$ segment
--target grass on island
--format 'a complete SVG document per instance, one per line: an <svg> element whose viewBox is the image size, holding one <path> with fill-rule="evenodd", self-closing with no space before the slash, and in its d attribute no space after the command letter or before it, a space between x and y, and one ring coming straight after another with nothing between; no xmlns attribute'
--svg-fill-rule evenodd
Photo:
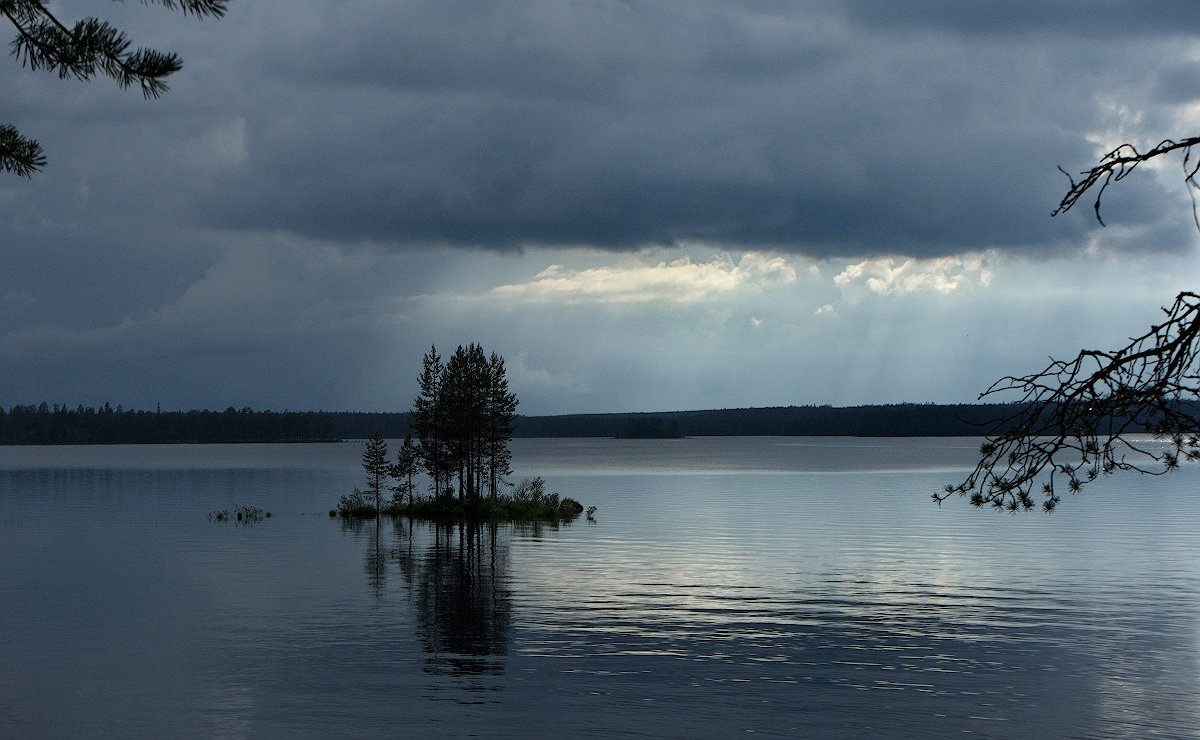
<svg viewBox="0 0 1200 740"><path fill-rule="evenodd" d="M440 498L420 497L404 502L409 496L398 494L382 506L381 514L386 516L445 521L548 522L567 522L575 520L585 509L580 503L570 498L561 498L557 492L546 493L544 480L539 477L523 481L511 493L462 501L450 496ZM330 511L330 516L351 519L369 519L377 517L373 493L362 491L356 488L352 494L342 496L336 509Z"/></svg>

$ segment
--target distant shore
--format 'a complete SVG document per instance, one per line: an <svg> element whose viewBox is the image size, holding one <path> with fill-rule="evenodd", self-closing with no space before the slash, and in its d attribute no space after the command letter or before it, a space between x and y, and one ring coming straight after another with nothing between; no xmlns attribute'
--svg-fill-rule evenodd
<svg viewBox="0 0 1200 740"><path fill-rule="evenodd" d="M514 438L599 437L634 439L665 439L698 436L855 436L866 437L979 436L994 431L994 420L1008 416L1018 407L1010 404L906 404L847 406L797 406L668 412L608 413L517 417ZM69 409L44 405L0 407L0 445L335 442L350 439L365 439L378 430L385 438L399 439L409 432L406 413L370 412L282 411L256 411L248 408L219 411L137 411L111 407Z"/></svg>

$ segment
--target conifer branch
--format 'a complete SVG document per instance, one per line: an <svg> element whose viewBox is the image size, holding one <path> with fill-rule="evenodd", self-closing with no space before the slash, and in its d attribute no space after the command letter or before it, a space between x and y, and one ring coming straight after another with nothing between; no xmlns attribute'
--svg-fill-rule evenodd
<svg viewBox="0 0 1200 740"><path fill-rule="evenodd" d="M32 70L45 70L56 73L60 79L91 80L99 74L111 78L123 89L137 85L146 99L157 98L168 90L165 78L181 69L182 63L177 54L139 47L132 49L127 35L107 22L94 17L83 18L69 27L51 12L41 0L0 0L0 14L12 23L17 33L11 44L11 54L24 66ZM46 160L39 144L35 141L24 137L9 123L0 127L0 168L27 177L45 167ZM229 0L141 0L143 5L157 5L197 17L224 17Z"/></svg>

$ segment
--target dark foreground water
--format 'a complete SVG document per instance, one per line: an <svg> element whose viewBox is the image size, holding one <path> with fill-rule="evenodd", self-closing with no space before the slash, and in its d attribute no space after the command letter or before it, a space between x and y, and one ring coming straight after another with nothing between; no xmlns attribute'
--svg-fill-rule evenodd
<svg viewBox="0 0 1200 740"><path fill-rule="evenodd" d="M578 736L1041 737L1200 737L1200 470L1193 466L1163 478L1105 478L1049 515L997 515L954 500L938 509L927 496L962 474L977 440L755 439L517 441L517 476L542 474L552 488L599 508L595 519L564 526L437 527L423 523L344 525L325 513L360 477L358 445L0 448L0 737ZM253 526L209 522L208 513L239 504L262 506L275 516Z"/></svg>

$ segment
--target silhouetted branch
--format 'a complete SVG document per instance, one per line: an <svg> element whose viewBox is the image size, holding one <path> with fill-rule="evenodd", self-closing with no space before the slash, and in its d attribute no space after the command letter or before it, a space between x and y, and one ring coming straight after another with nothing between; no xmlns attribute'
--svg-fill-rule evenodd
<svg viewBox="0 0 1200 740"><path fill-rule="evenodd" d="M1055 478L1065 476L1072 493L1097 477L1117 470L1161 474L1176 467L1181 458L1200 459L1200 441L1196 412L1200 389L1200 296L1184 291L1165 312L1166 320L1115 352L1083 350L1071 361L1052 360L1046 368L1032 375L1003 377L979 397L1015 390L1023 391L1022 410L998 421L980 451L981 459L965 481L932 496L939 503L954 494L970 494L971 504L1015 511L1033 509L1032 488L1042 480L1043 508L1050 512L1059 501ZM1148 444L1131 436L1145 430L1169 444Z"/></svg>
<svg viewBox="0 0 1200 740"><path fill-rule="evenodd" d="M1098 222L1104 225L1100 212L1102 196L1110 183L1121 180L1132 172L1141 163L1176 150L1184 149L1183 167L1185 182L1188 186L1193 204L1193 218L1200 230L1200 219L1196 211L1195 190L1200 189L1196 177L1200 169L1200 158L1192 158L1192 148L1200 142L1200 137L1191 137L1177 141L1168 138L1149 151L1141 152L1131 144L1123 144L1105 155L1095 167L1082 173L1083 178L1077 181L1060 166L1059 170L1069 179L1070 188L1051 216L1056 216L1071 209L1085 193L1098 185L1093 208Z"/></svg>
<svg viewBox="0 0 1200 740"><path fill-rule="evenodd" d="M1199 410L1200 372L1197 361L1200 335L1200 296L1185 291L1177 296L1164 321L1116 352L1083 350L1071 361L1052 360L1043 371L1027 376L1001 378L979 397L1016 390L1024 392L1021 411L996 421L980 451L981 460L963 482L932 496L939 503L954 494L970 494L971 504L1013 511L1032 509L1032 486L1042 480L1043 508L1050 512L1060 500L1055 487L1056 477L1066 476L1068 489L1074 492L1097 477L1117 470L1161 474L1176 467L1181 458L1200 460ZM1095 190L1093 209L1098 222L1104 226L1100 211L1103 194L1109 185L1129 175L1140 163L1182 149L1183 175L1192 200L1193 220L1200 231L1196 194L1199 189L1200 157L1193 157L1193 147L1200 143L1200 136L1177 140L1166 139L1144 153L1131 144L1123 144L1107 154L1078 181L1059 166L1071 185L1052 215L1068 212L1087 192ZM1157 440L1168 440L1168 445L1148 445L1131 435L1151 431Z"/></svg>

